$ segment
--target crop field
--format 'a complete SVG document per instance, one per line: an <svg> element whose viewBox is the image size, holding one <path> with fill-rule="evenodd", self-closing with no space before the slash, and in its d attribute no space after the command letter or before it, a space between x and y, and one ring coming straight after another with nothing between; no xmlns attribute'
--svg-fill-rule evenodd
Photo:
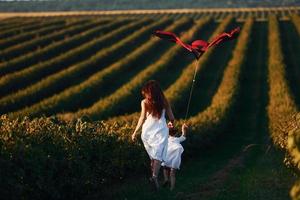
<svg viewBox="0 0 300 200"><path fill-rule="evenodd" d="M179 10L164 10L45 13L0 13L0 195L6 199L185 199L300 199L300 117L299 112L300 100L300 7L282 8ZM187 122L190 127L187 141L183 143L184 149L182 168L178 172L175 192L164 189L154 192L147 180L149 161L141 141L131 142L131 137L139 116L141 96L140 89L145 82L152 79L158 80L167 98L171 103L178 127L183 123L195 66L198 65L196 79ZM162 41L152 36L153 31L159 29L174 32L185 42L201 39L210 41L220 33L230 30L238 26L242 27L238 38L209 50L196 62L193 56L176 44Z"/></svg>

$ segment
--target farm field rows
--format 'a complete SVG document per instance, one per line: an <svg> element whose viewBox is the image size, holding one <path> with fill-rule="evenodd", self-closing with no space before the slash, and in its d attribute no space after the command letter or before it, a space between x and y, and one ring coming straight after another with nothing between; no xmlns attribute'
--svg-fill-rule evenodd
<svg viewBox="0 0 300 200"><path fill-rule="evenodd" d="M296 199L300 198L299 176L300 168L300 131L295 124L300 123L298 115L300 104L300 72L299 55L300 49L300 17L298 8L285 9L193 12L139 13L123 14L119 13L64 16L11 17L0 20L0 116L0 190L3 195L32 198L77 198L150 199L154 198L163 199ZM182 169L178 174L178 187L173 194L164 189L154 194L146 180L148 162L141 141L133 142L129 139L138 120L141 100L140 89L147 80L154 79L159 81L174 110L177 126L183 123L195 66L198 65L195 85L187 121L191 127L188 139L184 144L185 149ZM197 63L193 56L180 47L151 36L153 31L159 29L175 32L187 43L199 38L209 41L222 32L231 30L239 25L242 29L238 38L206 52ZM276 186L262 189L263 183ZM194 177L195 165L199 168Z"/></svg>

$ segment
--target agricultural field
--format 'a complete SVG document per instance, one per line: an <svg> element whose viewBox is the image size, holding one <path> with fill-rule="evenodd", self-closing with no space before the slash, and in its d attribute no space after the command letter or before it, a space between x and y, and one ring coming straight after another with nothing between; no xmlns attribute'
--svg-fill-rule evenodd
<svg viewBox="0 0 300 200"><path fill-rule="evenodd" d="M300 103L300 7L282 8L234 9L117 11L57 13L0 13L0 195L6 199L154 199L288 199L300 199L300 117L299 113ZM195 66L198 65L196 79L187 122L191 126L186 143L182 166L178 173L176 190L171 192L166 189L154 192L147 181L149 161L141 141L132 142L131 137L139 116L141 96L140 89L145 82L152 79L158 80L172 106L178 127L183 123ZM242 27L238 38L206 52L198 62L180 46L160 40L152 36L153 31L159 29L174 32L186 43L199 38L210 41L220 33L230 30L238 26Z"/></svg>

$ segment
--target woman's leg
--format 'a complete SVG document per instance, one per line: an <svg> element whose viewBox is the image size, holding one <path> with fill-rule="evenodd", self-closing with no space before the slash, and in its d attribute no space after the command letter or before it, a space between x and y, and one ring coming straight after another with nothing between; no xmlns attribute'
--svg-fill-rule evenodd
<svg viewBox="0 0 300 200"><path fill-rule="evenodd" d="M157 160L154 160L153 163L153 172L152 177L155 183L157 189L159 188L158 177L159 172L161 165L161 161Z"/></svg>
<svg viewBox="0 0 300 200"><path fill-rule="evenodd" d="M175 186L176 176L175 178L176 170L177 169L171 168L170 173L170 181L171 185L170 190L173 190Z"/></svg>
<svg viewBox="0 0 300 200"><path fill-rule="evenodd" d="M164 181L165 183L168 182L169 178L169 168L168 167L164 167L163 171L164 175Z"/></svg>
<svg viewBox="0 0 300 200"><path fill-rule="evenodd" d="M150 162L151 170L151 174L152 176L153 172L154 161L155 160L151 159L151 164Z"/></svg>
<svg viewBox="0 0 300 200"><path fill-rule="evenodd" d="M153 162L153 174L152 175L156 177L158 177L159 172L161 165L161 161L157 160L154 159Z"/></svg>

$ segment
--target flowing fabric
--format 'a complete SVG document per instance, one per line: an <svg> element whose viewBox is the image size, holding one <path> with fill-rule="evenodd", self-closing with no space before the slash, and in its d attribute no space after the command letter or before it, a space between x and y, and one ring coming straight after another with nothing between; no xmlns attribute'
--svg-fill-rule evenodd
<svg viewBox="0 0 300 200"><path fill-rule="evenodd" d="M167 154L165 162L162 163L162 166L166 166L170 168L178 169L180 168L181 160L181 156L184 150L181 144L180 143L184 141L187 138L183 136L179 137L177 137L169 136L168 141L168 145Z"/></svg>
<svg viewBox="0 0 300 200"><path fill-rule="evenodd" d="M218 45L221 43L237 38L238 35L240 31L240 27L238 27L228 32L230 33L225 32L221 34L216 37L210 42L209 42L202 40L196 40L191 43L191 45L187 44L180 40L180 38L174 34L175 33L158 30L156 30L153 34L158 37L162 39L168 40L168 41L176 43L180 45L187 50L192 53L193 53L197 60L198 59L203 55L203 53L206 51L211 47Z"/></svg>
<svg viewBox="0 0 300 200"><path fill-rule="evenodd" d="M163 109L160 119L158 119L150 114L148 113L147 112L147 117L142 127L142 131L141 138L143 142L145 148L150 158L151 159L155 159L161 161L167 160L166 159L168 141L168 137L169 131L166 121L165 116L165 109Z"/></svg>

